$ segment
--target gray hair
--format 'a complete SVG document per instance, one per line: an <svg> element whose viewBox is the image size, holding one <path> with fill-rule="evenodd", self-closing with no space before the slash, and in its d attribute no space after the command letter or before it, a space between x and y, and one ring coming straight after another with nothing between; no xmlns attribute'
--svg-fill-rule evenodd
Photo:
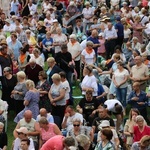
<svg viewBox="0 0 150 150"><path fill-rule="evenodd" d="M136 122L141 121L145 122L144 121L146 120L142 117L144 116L139 115L137 116L136 117Z"/></svg>
<svg viewBox="0 0 150 150"><path fill-rule="evenodd" d="M0 126L4 127L4 123L0 122Z"/></svg>
<svg viewBox="0 0 150 150"><path fill-rule="evenodd" d="M87 41L86 44L86 46L92 46L93 48L93 42L91 41Z"/></svg>
<svg viewBox="0 0 150 150"><path fill-rule="evenodd" d="M81 135L76 136L76 141L77 139L78 143L81 147L85 147L90 141L89 137L83 134L79 134Z"/></svg>
<svg viewBox="0 0 150 150"><path fill-rule="evenodd" d="M75 39L76 39L76 35L75 34L71 34L70 37L70 38Z"/></svg>

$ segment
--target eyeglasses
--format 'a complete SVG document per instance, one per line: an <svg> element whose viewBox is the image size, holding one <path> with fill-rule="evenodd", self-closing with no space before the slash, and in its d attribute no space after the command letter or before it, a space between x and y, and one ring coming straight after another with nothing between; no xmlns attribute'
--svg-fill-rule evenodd
<svg viewBox="0 0 150 150"><path fill-rule="evenodd" d="M74 127L79 127L81 125L79 124L73 124Z"/></svg>
<svg viewBox="0 0 150 150"><path fill-rule="evenodd" d="M30 34L30 32L25 33L28 34Z"/></svg>

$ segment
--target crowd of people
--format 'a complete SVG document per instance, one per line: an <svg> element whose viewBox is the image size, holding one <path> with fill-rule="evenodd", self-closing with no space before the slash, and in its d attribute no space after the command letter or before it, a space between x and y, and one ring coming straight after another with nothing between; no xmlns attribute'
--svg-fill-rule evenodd
<svg viewBox="0 0 150 150"><path fill-rule="evenodd" d="M6 108L3 103L8 104L8 115L11 116L11 111L15 112L14 122L17 124L13 132L14 140L12 147L13 150L112 150L150 150L150 132L148 108L150 105L150 44L149 40L150 36L150 2L146 0L93 0L89 1L79 0L42 0L0 0L0 81L2 96L0 102L0 149L4 150L8 149L8 145L9 137L7 137L6 124ZM76 81L75 91L80 90L83 98L79 100L73 96L73 85Z"/></svg>

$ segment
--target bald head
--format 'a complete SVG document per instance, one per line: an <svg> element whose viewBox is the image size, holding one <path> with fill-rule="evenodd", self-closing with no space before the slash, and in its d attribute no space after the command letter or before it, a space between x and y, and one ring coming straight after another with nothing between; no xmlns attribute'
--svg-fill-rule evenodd
<svg viewBox="0 0 150 150"><path fill-rule="evenodd" d="M92 34L90 34L94 37L97 37L98 35L98 34L97 30L93 29L95 30L92 30Z"/></svg>
<svg viewBox="0 0 150 150"><path fill-rule="evenodd" d="M32 112L30 110L26 110L24 114L25 121L28 123L31 121L32 117Z"/></svg>
<svg viewBox="0 0 150 150"><path fill-rule="evenodd" d="M40 110L40 114L41 116L45 116L46 118L47 114L47 110L45 108L41 108Z"/></svg>

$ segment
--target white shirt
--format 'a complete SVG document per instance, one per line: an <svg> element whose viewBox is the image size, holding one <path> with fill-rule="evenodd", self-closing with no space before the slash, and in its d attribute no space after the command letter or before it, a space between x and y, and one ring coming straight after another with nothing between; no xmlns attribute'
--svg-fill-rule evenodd
<svg viewBox="0 0 150 150"><path fill-rule="evenodd" d="M16 138L14 142L14 146L13 150L21 150L20 145L21 144L21 140L18 138ZM29 138L30 142L29 148L27 149L31 150L35 150L33 140L32 138Z"/></svg>
<svg viewBox="0 0 150 150"><path fill-rule="evenodd" d="M71 116L70 115L67 119L66 125L67 129L66 127L67 131L68 131L73 128L73 120L76 119L80 119L82 124L83 122L83 118L82 114L78 113L75 113L75 115ZM64 123L65 117L64 115L63 121Z"/></svg>
<svg viewBox="0 0 150 150"><path fill-rule="evenodd" d="M95 51L93 49L93 52L89 54L86 52L86 49L84 49L81 54L82 55L86 58L85 59L86 64L94 64Z"/></svg>
<svg viewBox="0 0 150 150"><path fill-rule="evenodd" d="M30 6L28 3L28 5L30 12L31 15L35 14L35 13L37 10L37 5L33 4Z"/></svg>
<svg viewBox="0 0 150 150"><path fill-rule="evenodd" d="M124 28L124 39L130 38L129 37L131 33L131 30L129 29L125 30Z"/></svg>
<svg viewBox="0 0 150 150"><path fill-rule="evenodd" d="M107 41L108 38L117 38L117 34L116 30L112 27L112 29L110 31L107 27L104 31L104 37Z"/></svg>
<svg viewBox="0 0 150 150"><path fill-rule="evenodd" d="M10 32L14 30L12 29L14 29L12 24L9 25L11 26L4 25L3 30L5 32Z"/></svg>
<svg viewBox="0 0 150 150"><path fill-rule="evenodd" d="M53 38L53 42L56 43L54 42L62 44L66 42L67 40L67 38L65 34L63 34L60 36L56 34L55 34ZM55 46L55 53L57 53L61 51L61 47L59 46Z"/></svg>
<svg viewBox="0 0 150 150"><path fill-rule="evenodd" d="M122 106L122 108L123 110L123 107L120 101L119 101L116 99L108 99L110 100L106 100L104 103L107 107L108 111L110 111L116 113L115 108L115 104L117 103L121 106Z"/></svg>
<svg viewBox="0 0 150 150"><path fill-rule="evenodd" d="M53 19L51 18L49 21L46 17L44 20L44 22L46 26L47 27L51 27L52 23L53 23Z"/></svg>
<svg viewBox="0 0 150 150"><path fill-rule="evenodd" d="M121 73L118 68L114 73L115 81L118 83L116 84L120 84L128 75L129 77L129 73L125 68ZM126 82L119 87L120 88L124 88L128 86L127 80Z"/></svg>
<svg viewBox="0 0 150 150"><path fill-rule="evenodd" d="M68 50L71 54L73 59L77 54L77 53L82 51L82 49L79 43L80 42L76 42L73 46L71 42L70 42L67 44ZM79 56L75 58L75 61L79 61L80 59L80 54Z"/></svg>
<svg viewBox="0 0 150 150"><path fill-rule="evenodd" d="M83 16L86 17L92 17L94 14L94 10L91 6L90 8L86 9L88 8L84 8L82 12ZM84 22L90 22L91 18L90 20L88 20L84 18L83 21Z"/></svg>
<svg viewBox="0 0 150 150"><path fill-rule="evenodd" d="M97 84L97 80L94 75L90 76L86 75L83 80L81 84L82 89L83 87L87 88L91 88L95 91L93 91L93 96L97 96L98 88ZM82 91L82 94L85 95L85 91Z"/></svg>
<svg viewBox="0 0 150 150"><path fill-rule="evenodd" d="M65 100L69 100L70 97L69 92L70 94L70 89L69 82L67 80L63 82L62 83L65 90Z"/></svg>

